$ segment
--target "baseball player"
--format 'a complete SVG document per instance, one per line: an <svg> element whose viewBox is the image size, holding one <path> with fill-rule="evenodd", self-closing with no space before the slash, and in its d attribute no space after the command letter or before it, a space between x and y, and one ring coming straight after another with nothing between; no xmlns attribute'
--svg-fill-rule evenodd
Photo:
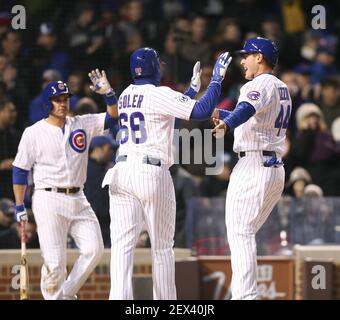
<svg viewBox="0 0 340 320"><path fill-rule="evenodd" d="M257 299L257 268L255 235L266 220L273 208L280 198L284 185L284 170L281 158L284 151L285 135L292 107L291 100L287 86L272 73L278 59L278 49L272 41L261 37L247 39L243 49L237 52L242 55L241 65L244 70L246 79L250 80L240 90L240 95L234 112L220 111L219 118L214 120L216 126L213 130L215 135L217 129L222 129L226 132L234 129L234 150L238 155L239 159L231 175L226 198L226 223L228 240L231 252L231 261L233 274L231 287L232 293L232 299Z"/></svg>
<svg viewBox="0 0 340 320"><path fill-rule="evenodd" d="M54 81L48 84L43 91L44 102L49 112L48 118L43 119L24 130L13 165L13 188L15 196L17 221L27 220L27 215L23 200L29 171L33 168L33 181L35 187L32 202L32 206L38 229L38 233L43 262L41 273L41 288L44 299L72 299L100 260L103 252L103 241L98 221L83 192L83 185L86 179L89 143L92 137L101 134L113 124L117 115L116 99L104 73L97 70L91 72L91 79L101 79L101 89L91 86L92 90L105 94L107 113L94 114L72 117L67 116L69 109L69 99L71 95L67 84L61 81ZM80 251L80 255L66 279L66 258L67 236L68 232L72 236Z"/></svg>
<svg viewBox="0 0 340 320"><path fill-rule="evenodd" d="M110 184L111 248L111 284L110 299L133 299L132 284L133 258L134 249L144 222L150 237L152 254L153 286L153 299L176 299L175 276L175 264L173 248L175 224L175 194L169 168L173 163L172 144L175 117L183 119L205 120L210 118L220 95L221 83L231 59L227 51L217 59L210 84L202 98L198 101L192 99L200 88L200 62L195 63L190 87L184 95L167 87L160 86L160 62L158 52L151 48L139 48L130 56L130 65L131 73L134 83L128 86L121 94L118 101L118 109L120 125L120 144L115 166L108 171L103 181L103 185Z"/></svg>

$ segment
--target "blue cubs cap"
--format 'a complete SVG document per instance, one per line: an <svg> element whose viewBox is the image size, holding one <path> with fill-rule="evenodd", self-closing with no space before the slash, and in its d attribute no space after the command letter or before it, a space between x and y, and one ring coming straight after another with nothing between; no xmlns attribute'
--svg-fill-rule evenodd
<svg viewBox="0 0 340 320"><path fill-rule="evenodd" d="M59 95L67 94L71 98L72 94L69 89L68 85L65 82L61 81L53 81L49 83L48 83L42 92L42 96L43 98L44 104L48 111L49 113L52 109L52 104L51 99L54 97L61 96Z"/></svg>
<svg viewBox="0 0 340 320"><path fill-rule="evenodd" d="M272 40L260 37L255 37L257 38L250 38L246 41L242 50L239 50L235 52L241 55L247 54L258 53L259 53L263 54L267 61L273 66L274 66L278 63L279 51L276 45Z"/></svg>

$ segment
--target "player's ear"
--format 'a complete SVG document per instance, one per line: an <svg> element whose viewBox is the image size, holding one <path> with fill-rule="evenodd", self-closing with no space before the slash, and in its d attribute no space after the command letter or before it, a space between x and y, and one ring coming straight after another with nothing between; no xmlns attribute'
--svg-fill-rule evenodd
<svg viewBox="0 0 340 320"><path fill-rule="evenodd" d="M264 61L264 55L261 53L257 53L256 55L256 59L258 63L263 63Z"/></svg>

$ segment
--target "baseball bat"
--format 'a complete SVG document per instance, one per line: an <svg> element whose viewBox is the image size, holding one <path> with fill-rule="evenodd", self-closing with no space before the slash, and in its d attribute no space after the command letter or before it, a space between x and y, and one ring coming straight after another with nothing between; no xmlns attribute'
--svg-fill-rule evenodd
<svg viewBox="0 0 340 320"><path fill-rule="evenodd" d="M20 300L28 300L29 298L29 281L28 266L26 256L26 238L25 231L26 221L21 221L21 255L20 276Z"/></svg>

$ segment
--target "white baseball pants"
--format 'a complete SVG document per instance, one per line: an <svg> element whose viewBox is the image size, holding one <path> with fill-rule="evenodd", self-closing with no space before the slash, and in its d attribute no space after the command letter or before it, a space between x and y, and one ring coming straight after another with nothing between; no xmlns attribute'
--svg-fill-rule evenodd
<svg viewBox="0 0 340 320"><path fill-rule="evenodd" d="M111 244L111 284L110 299L120 300L125 299L133 299L132 278L134 250L143 225L145 223L151 241L153 280L153 299L176 299L175 274L175 261L173 247L174 243L175 217L176 206L174 189L172 179L168 168L143 163L140 157L135 158L129 156L125 162L118 162L108 173L111 182L110 187Z"/></svg>
<svg viewBox="0 0 340 320"><path fill-rule="evenodd" d="M264 167L263 162L269 158L264 156L259 152L248 152L245 157L240 158L233 170L231 175L226 198L226 219L227 235L231 253L232 277L231 287L232 295L232 299L238 300L253 299L257 299L257 272L256 247L255 234L265 222L273 208L280 198L284 187L284 167Z"/></svg>
<svg viewBox="0 0 340 320"><path fill-rule="evenodd" d="M44 299L63 299L63 297L72 296L76 294L100 260L102 256L104 247L100 227L96 216L82 191L70 195L42 190L35 190L33 197L32 209L36 220L40 246L44 263L43 264L41 274L41 288ZM66 262L67 238L68 233L72 236L77 246L80 250L80 255L73 267L67 278Z"/></svg>

